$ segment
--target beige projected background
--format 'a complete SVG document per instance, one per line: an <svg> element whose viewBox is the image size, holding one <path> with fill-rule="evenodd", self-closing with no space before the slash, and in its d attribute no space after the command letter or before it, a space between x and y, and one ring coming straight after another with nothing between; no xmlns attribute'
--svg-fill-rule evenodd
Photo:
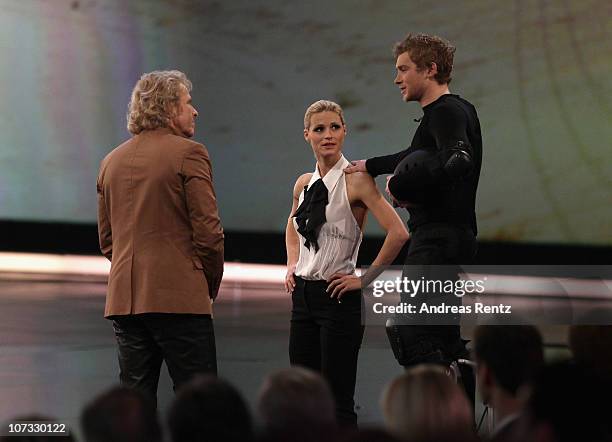
<svg viewBox="0 0 612 442"><path fill-rule="evenodd" d="M345 108L349 131L344 151L349 160L395 152L409 145L421 113L418 105L403 103L395 85L391 45L409 31L435 33L450 39L458 46L451 90L473 102L479 111L484 139L484 159L477 204L481 239L612 245L612 47L612 3L601 0L519 0L503 2L411 1L236 1L0 0L0 86L4 96L0 104L0 219L95 222L95 178L100 158L127 137L125 113L131 87L144 70L179 68L194 81L193 97L200 113L196 139L205 143L211 152L222 219L227 230L283 231L290 204L290 193L296 176L314 168L313 156L301 135L303 112L310 103L322 97L339 101ZM372 220L366 233L381 233Z"/></svg>

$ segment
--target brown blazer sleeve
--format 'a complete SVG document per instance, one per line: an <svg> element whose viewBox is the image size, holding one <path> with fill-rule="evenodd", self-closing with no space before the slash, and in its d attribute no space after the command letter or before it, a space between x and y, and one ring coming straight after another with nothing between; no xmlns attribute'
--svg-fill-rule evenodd
<svg viewBox="0 0 612 442"><path fill-rule="evenodd" d="M98 227L99 243L102 254L110 261L112 261L112 237L111 224L108 216L106 204L104 196L104 190L100 173L97 180L97 196L98 208L97 213Z"/></svg>
<svg viewBox="0 0 612 442"><path fill-rule="evenodd" d="M192 239L196 254L203 266L203 271L209 287L210 298L216 299L223 274L224 258L224 235L218 212L216 198L213 186L211 165L208 153L205 147L199 144L195 144L190 149L183 160L182 171L185 192L186 204L193 231Z"/></svg>

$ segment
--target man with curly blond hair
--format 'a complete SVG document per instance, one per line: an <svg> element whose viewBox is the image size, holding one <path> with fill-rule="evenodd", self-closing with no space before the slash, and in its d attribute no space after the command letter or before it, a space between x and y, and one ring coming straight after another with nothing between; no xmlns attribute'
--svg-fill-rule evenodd
<svg viewBox="0 0 612 442"><path fill-rule="evenodd" d="M118 347L121 384L143 391L155 399L161 364L165 360L176 390L196 373L206 372L216 374L216 354L212 317L212 301L217 296L223 272L224 234L218 214L208 151L203 145L190 140L195 132L195 120L198 114L191 101L192 84L181 71L156 71L142 75L133 90L127 115L128 129L133 136L111 152L102 161L97 181L99 238L101 251L111 262L105 316L113 321Z"/></svg>

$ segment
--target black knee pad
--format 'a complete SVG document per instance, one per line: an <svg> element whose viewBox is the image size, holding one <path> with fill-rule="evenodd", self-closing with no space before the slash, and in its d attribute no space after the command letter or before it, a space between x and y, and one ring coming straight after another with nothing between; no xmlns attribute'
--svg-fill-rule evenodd
<svg viewBox="0 0 612 442"><path fill-rule="evenodd" d="M407 367L423 363L430 363L443 365L448 367L452 361L452 358L446 354L445 345L442 340L434 336L419 335L414 333L414 326L398 326L389 321L386 327L387 335L394 355L400 365Z"/></svg>

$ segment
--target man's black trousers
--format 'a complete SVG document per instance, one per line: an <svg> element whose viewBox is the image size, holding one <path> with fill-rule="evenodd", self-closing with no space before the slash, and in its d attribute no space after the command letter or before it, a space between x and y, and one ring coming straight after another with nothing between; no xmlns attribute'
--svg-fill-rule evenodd
<svg viewBox="0 0 612 442"><path fill-rule="evenodd" d="M112 317L117 342L121 384L142 391L156 400L161 364L165 361L174 385L175 391L195 375L200 373L217 374L216 350L213 323L210 315L194 314L147 313L134 315L116 316Z"/></svg>
<svg viewBox="0 0 612 442"><path fill-rule="evenodd" d="M414 280L425 279L458 281L462 265L469 264L475 255L477 246L474 234L469 226L455 225L443 223L431 223L412 229L410 242L402 277ZM469 354L460 336L459 317L446 316L443 325L405 325L408 321L403 321L401 317L393 318L396 325L387 327L388 336L394 353L400 364L407 368L422 363L436 363L447 365L459 358L468 358ZM452 294L442 294L438 295L424 294L413 298L406 298L401 301L411 303L424 301L434 304L441 302L448 304L461 305L461 299ZM474 377L469 368L462 367L463 382L469 397L473 400L474 394ZM435 321L440 319L432 317Z"/></svg>

